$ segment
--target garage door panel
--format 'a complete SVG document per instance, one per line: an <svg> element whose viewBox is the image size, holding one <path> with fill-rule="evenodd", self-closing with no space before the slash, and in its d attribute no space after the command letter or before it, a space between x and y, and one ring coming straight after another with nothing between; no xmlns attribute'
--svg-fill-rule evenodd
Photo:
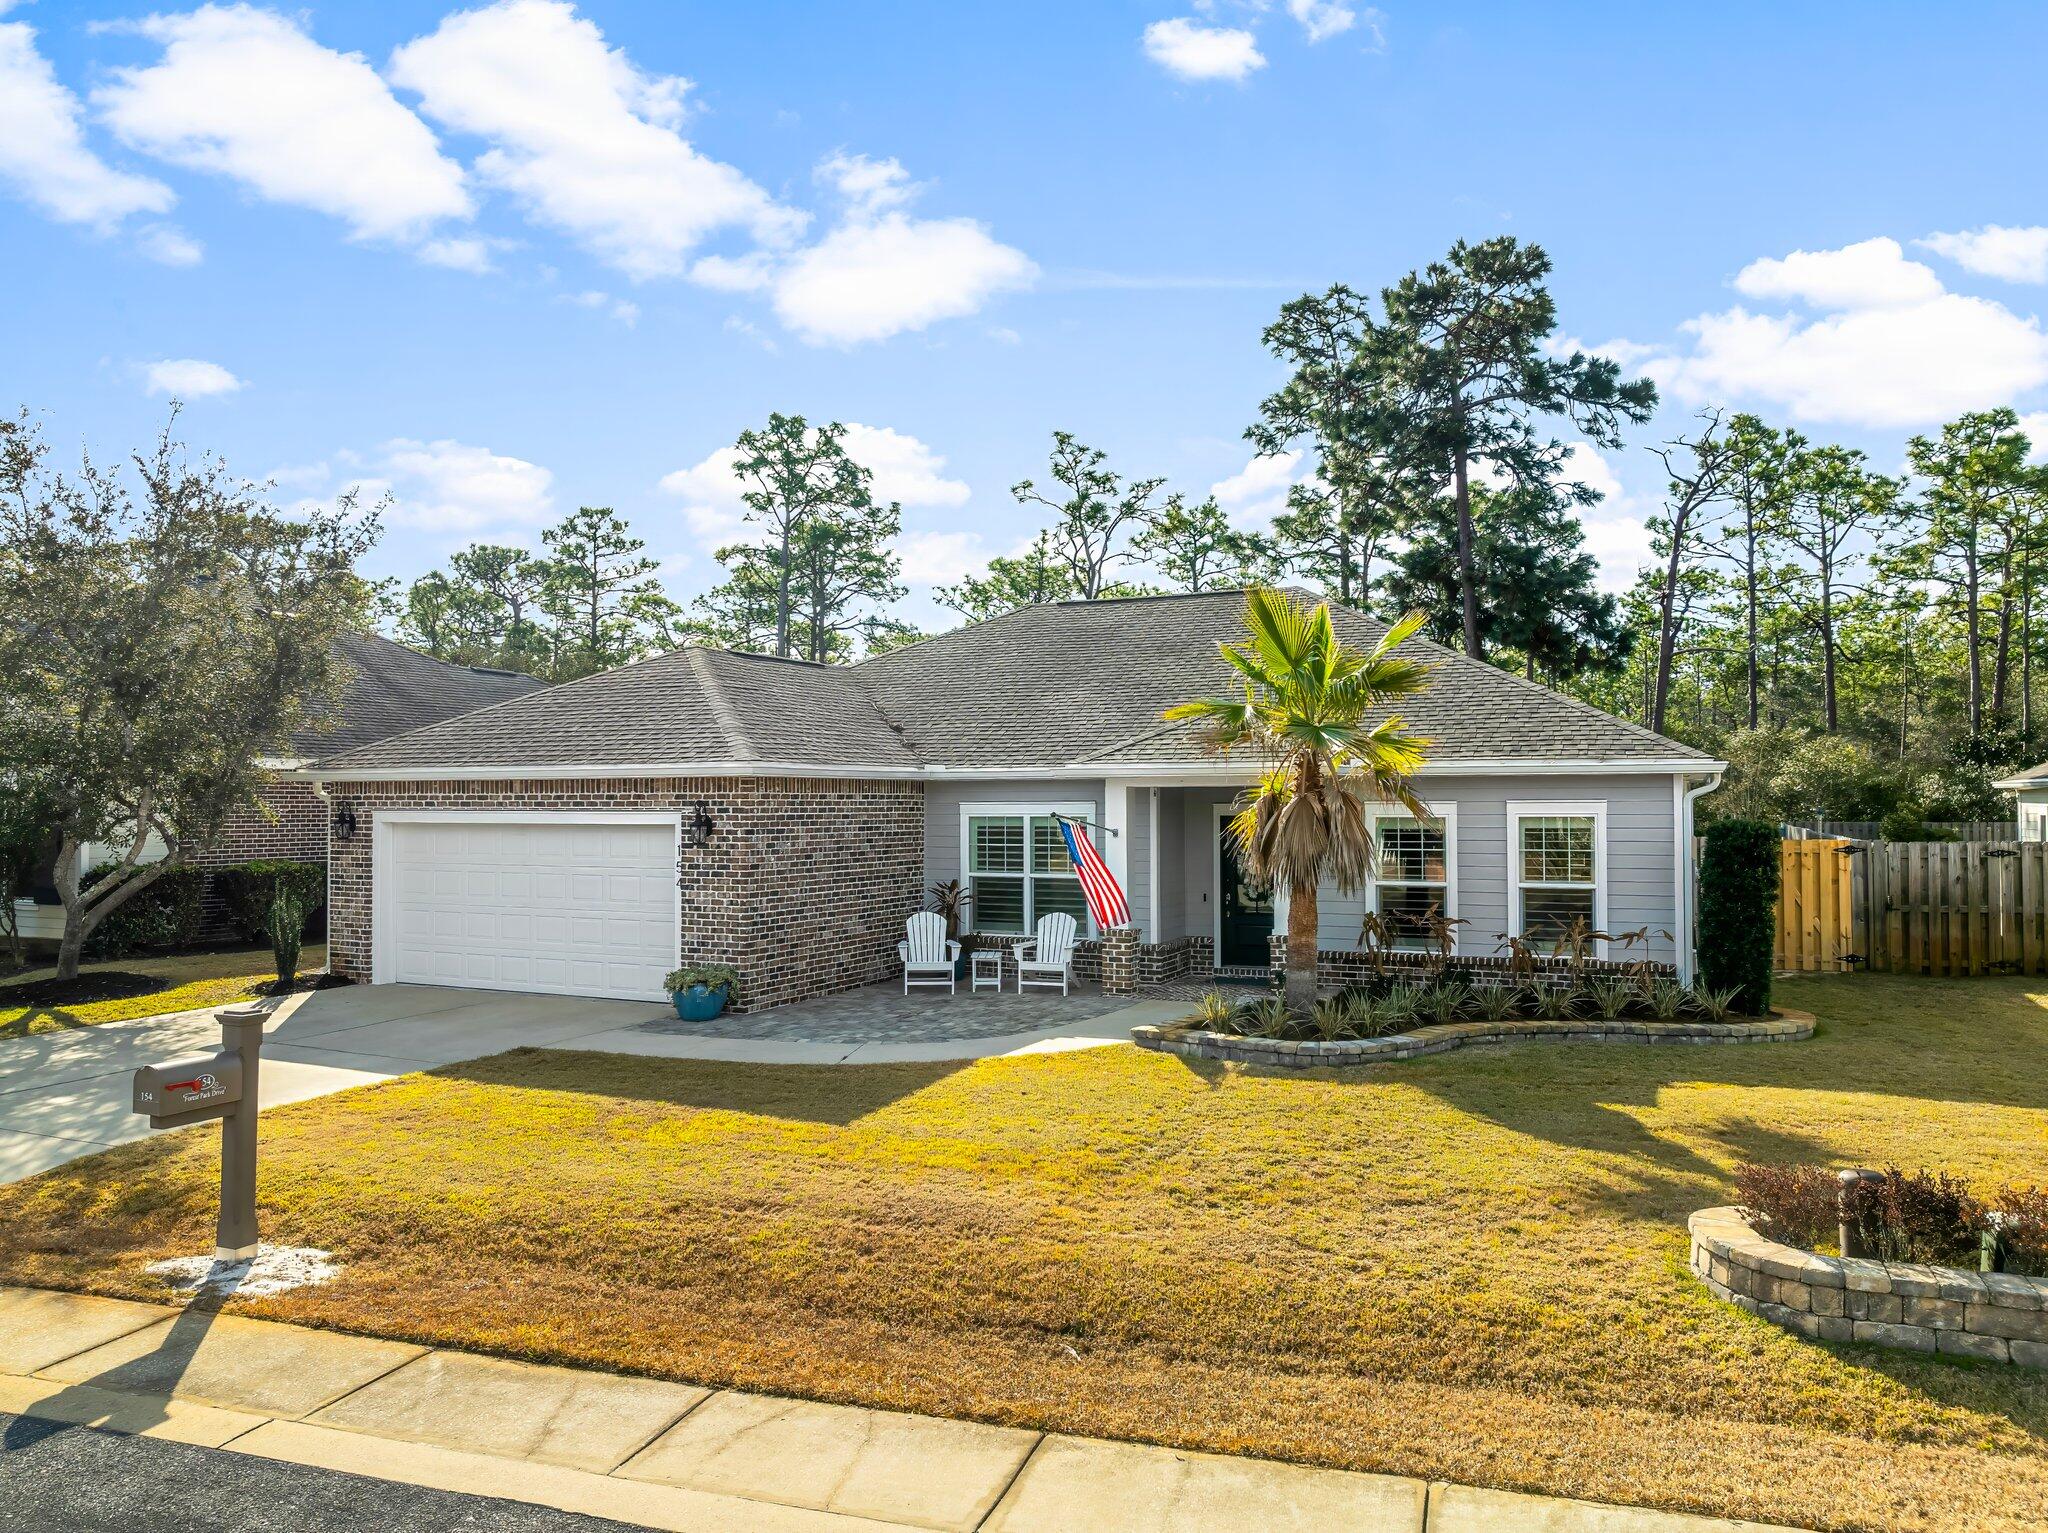
<svg viewBox="0 0 2048 1533"><path fill-rule="evenodd" d="M666 824L558 824L492 821L470 824L400 823L390 826L389 866L377 869L388 890L384 918L393 929L377 935L392 979L550 992L657 999L676 952L674 829Z"/></svg>

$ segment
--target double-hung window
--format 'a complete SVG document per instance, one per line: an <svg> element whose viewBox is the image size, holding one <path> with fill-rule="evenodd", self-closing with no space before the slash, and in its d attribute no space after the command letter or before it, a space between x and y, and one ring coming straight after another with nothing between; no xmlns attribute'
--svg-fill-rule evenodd
<svg viewBox="0 0 2048 1533"><path fill-rule="evenodd" d="M1059 912L1073 915L1085 935L1089 924L1086 900L1053 810L1083 818L1093 817L1092 806L969 805L963 808L963 865L972 901L968 922L973 931L994 934L1030 934L1042 916Z"/></svg>
<svg viewBox="0 0 2048 1533"><path fill-rule="evenodd" d="M1604 803L1527 803L1509 805L1515 872L1518 930L1528 941L1552 945L1578 922L1598 930L1605 919L1604 894L1606 848Z"/></svg>
<svg viewBox="0 0 2048 1533"><path fill-rule="evenodd" d="M1427 921L1433 907L1439 916L1452 917L1456 914L1453 870L1455 813L1453 805L1419 821L1404 810L1374 815L1373 907L1395 935L1395 946L1407 950L1432 948Z"/></svg>

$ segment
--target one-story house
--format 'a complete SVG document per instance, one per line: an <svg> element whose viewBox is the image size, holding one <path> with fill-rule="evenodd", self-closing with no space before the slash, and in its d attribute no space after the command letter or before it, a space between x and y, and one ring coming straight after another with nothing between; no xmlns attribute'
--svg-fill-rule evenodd
<svg viewBox="0 0 2048 1533"><path fill-rule="evenodd" d="M542 681L508 670L450 664L375 634L350 632L337 639L334 654L344 680L335 708L291 738L286 753L260 762L271 774L258 790L259 803L237 812L214 840L193 850L188 860L203 871L257 859L325 860L328 853L328 808L313 785L295 773L323 755L356 748L542 688ZM23 939L54 941L63 934L63 914L48 876L16 905ZM125 854L126 846L87 845L82 863L86 870ZM144 860L162 856L162 847L153 838ZM217 927L219 911L209 905L209 930Z"/></svg>
<svg viewBox="0 0 2048 1533"><path fill-rule="evenodd" d="M331 799L330 964L351 978L654 999L677 962L728 961L742 973L739 1005L757 1009L889 976L905 920L936 883L958 879L970 889L973 932L1020 936L1051 910L1089 917L1053 815L1083 817L1129 897L1131 929L1088 935L1082 967L1110 988L1268 964L1277 902L1243 876L1221 827L1255 761L1211 754L1191 728L1161 720L1168 706L1232 687L1217 644L1240 637L1244 594L1224 592L1031 606L842 668L689 647L325 758L304 774ZM1552 934L1579 915L1608 932L1651 928L1646 956L1689 974L1692 897L1692 802L1718 781L1724 763L1531 682L1418 639L1409 648L1437 665L1430 686L1401 712L1433 744L1417 785L1428 819L1391 806L1379 817L1379 872L1365 889L1320 898L1322 944L1354 950L1365 911L1456 915L1460 953L1489 958L1504 931ZM1335 614L1346 642L1369 646L1385 625L1348 608Z"/></svg>

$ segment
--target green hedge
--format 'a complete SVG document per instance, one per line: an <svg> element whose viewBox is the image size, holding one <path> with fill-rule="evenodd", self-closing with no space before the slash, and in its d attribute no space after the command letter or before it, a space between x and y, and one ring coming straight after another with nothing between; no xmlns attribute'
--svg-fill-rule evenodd
<svg viewBox="0 0 2048 1533"><path fill-rule="evenodd" d="M268 916L280 883L297 895L311 931L316 915L324 910L327 888L326 865L321 862L266 858L212 869L213 884L223 903L228 921L250 942L268 942Z"/></svg>
<svg viewBox="0 0 2048 1533"><path fill-rule="evenodd" d="M1759 1016L1769 1010L1780 876L1780 831L1775 825L1753 820L1723 820L1707 826L1700 872L1698 951L1701 979L1710 991L1736 990L1738 1011Z"/></svg>
<svg viewBox="0 0 2048 1533"><path fill-rule="evenodd" d="M197 868L181 865L160 873L148 886L135 893L99 923L86 939L83 956L95 961L141 953L167 951L197 943L201 926L201 899L204 875ZM89 888L113 871L113 864L93 869L81 882Z"/></svg>

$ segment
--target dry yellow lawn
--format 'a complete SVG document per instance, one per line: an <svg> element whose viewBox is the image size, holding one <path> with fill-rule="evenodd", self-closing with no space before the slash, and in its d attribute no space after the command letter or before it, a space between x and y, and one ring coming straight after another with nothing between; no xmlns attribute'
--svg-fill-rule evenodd
<svg viewBox="0 0 2048 1533"><path fill-rule="evenodd" d="M159 977L162 987L143 994L93 1002L61 1005L25 1004L10 998L10 987L53 977L53 966L26 970L0 984L0 1039L220 1006L266 994L277 978L269 949L249 948L158 957L133 957L88 964L81 971L116 970ZM325 967L325 943L312 943L303 949L298 969L302 978Z"/></svg>
<svg viewBox="0 0 2048 1533"><path fill-rule="evenodd" d="M1684 1215L1728 1196L1728 1170L1743 1158L1940 1165L1986 1181L2048 1179L2048 999L2019 981L1858 978L1785 985L1782 998L1822 1017L1820 1037L1795 1045L1670 1048L1518 1045L1378 1068L1358 1079L1247 1074L1119 1048L954 1067L770 1068L522 1050L266 1115L265 1235L338 1250L349 1265L333 1286L243 1305L250 1313L525 1356L994 1421L1833 1528L2014 1529L2048 1526L2048 1375L1803 1342L1714 1302L1685 1271ZM216 1138L204 1128L121 1148L0 1191L0 1277L135 1296L153 1292L141 1264L208 1244Z"/></svg>

